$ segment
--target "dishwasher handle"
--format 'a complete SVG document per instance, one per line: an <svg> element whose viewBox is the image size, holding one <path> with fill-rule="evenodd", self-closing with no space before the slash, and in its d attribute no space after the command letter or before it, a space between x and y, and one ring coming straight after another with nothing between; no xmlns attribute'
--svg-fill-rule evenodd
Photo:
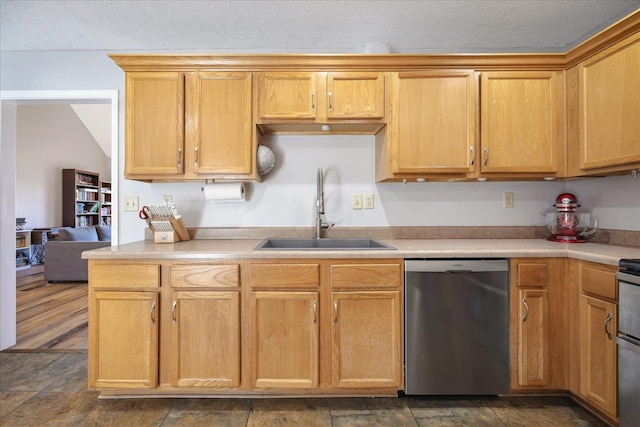
<svg viewBox="0 0 640 427"><path fill-rule="evenodd" d="M405 259L405 273L454 273L497 272L509 272L509 267L508 260L504 259Z"/></svg>

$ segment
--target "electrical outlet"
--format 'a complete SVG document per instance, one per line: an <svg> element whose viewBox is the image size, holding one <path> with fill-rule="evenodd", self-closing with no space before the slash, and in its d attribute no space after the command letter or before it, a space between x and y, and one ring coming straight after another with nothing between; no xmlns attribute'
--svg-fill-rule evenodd
<svg viewBox="0 0 640 427"><path fill-rule="evenodd" d="M172 202L172 195L163 195L163 201L167 204L173 203Z"/></svg>
<svg viewBox="0 0 640 427"><path fill-rule="evenodd" d="M140 209L138 209L139 204L139 200L138 196L132 196L130 197L125 197L124 200L124 211L127 212L136 212Z"/></svg>
<svg viewBox="0 0 640 427"><path fill-rule="evenodd" d="M364 209L374 209L374 195L372 194L365 194L364 197Z"/></svg>
<svg viewBox="0 0 640 427"><path fill-rule="evenodd" d="M356 210L357 209L362 209L362 195L360 194L354 194L352 197L352 209Z"/></svg>
<svg viewBox="0 0 640 427"><path fill-rule="evenodd" d="M514 204L514 197L512 192L504 192L503 195L503 207L506 208L513 208Z"/></svg>

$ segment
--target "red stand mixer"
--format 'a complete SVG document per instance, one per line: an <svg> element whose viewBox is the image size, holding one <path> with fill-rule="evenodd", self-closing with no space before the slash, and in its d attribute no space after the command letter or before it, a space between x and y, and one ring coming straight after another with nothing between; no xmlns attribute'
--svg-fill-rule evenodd
<svg viewBox="0 0 640 427"><path fill-rule="evenodd" d="M595 233L598 228L598 223L597 219L593 218L593 225L590 229L588 226L582 230L578 230L579 219L576 210L581 205L578 205L576 196L570 193L563 193L558 195L553 206L557 209L556 221L547 224L552 234L547 240L566 243L581 243L586 242L586 237Z"/></svg>

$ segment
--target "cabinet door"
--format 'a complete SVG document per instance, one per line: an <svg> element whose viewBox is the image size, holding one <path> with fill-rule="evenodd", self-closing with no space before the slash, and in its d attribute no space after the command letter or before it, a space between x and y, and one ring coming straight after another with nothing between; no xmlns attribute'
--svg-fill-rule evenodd
<svg viewBox="0 0 640 427"><path fill-rule="evenodd" d="M482 152L481 173L501 172L510 172L553 173L558 171L558 113L556 72L486 72L481 75L481 146Z"/></svg>
<svg viewBox="0 0 640 427"><path fill-rule="evenodd" d="M240 385L240 324L239 291L180 291L173 294L172 315L172 384L176 386L197 387L234 387Z"/></svg>
<svg viewBox="0 0 640 427"><path fill-rule="evenodd" d="M318 386L319 370L319 321L318 292L253 292L251 296L252 336L253 387L280 388L314 388Z"/></svg>
<svg viewBox="0 0 640 427"><path fill-rule="evenodd" d="M126 131L125 154L125 174L130 175L174 175L183 173L184 127L184 74L177 72L131 72L126 74Z"/></svg>
<svg viewBox="0 0 640 427"><path fill-rule="evenodd" d="M259 87L258 94L259 116L263 119L291 119L296 120L315 119L317 102L316 73L259 73Z"/></svg>
<svg viewBox="0 0 640 427"><path fill-rule="evenodd" d="M402 386L403 356L401 330L402 317L401 319L400 295L399 291L364 291L360 292L332 292L333 313L332 326L332 386L340 388L397 388Z"/></svg>
<svg viewBox="0 0 640 427"><path fill-rule="evenodd" d="M397 73L392 80L392 102L390 126L390 147L396 147L392 156L398 159L394 172L402 174L419 173L460 173L465 174L473 171L475 159L475 80L472 72L440 71L436 72L411 72Z"/></svg>
<svg viewBox="0 0 640 427"><path fill-rule="evenodd" d="M518 297L519 303L518 316L519 320L518 327L518 386L547 386L549 382L549 343L550 339L549 330L549 294L547 290L518 290Z"/></svg>
<svg viewBox="0 0 640 427"><path fill-rule="evenodd" d="M617 327L617 308L614 303L608 302L581 294L580 301L580 392L581 396L613 417L617 417L617 358L615 338Z"/></svg>
<svg viewBox="0 0 640 427"><path fill-rule="evenodd" d="M193 165L195 173L214 174L251 174L253 164L252 135L251 73L229 73L200 72L195 74L194 90L195 110L193 114L194 135L192 140L194 161Z"/></svg>
<svg viewBox="0 0 640 427"><path fill-rule="evenodd" d="M339 73L327 73L327 118L346 119L376 119L383 118L385 105L384 94L384 75L380 73L363 73L349 72Z"/></svg>
<svg viewBox="0 0 640 427"><path fill-rule="evenodd" d="M90 387L103 388L153 388L157 387L158 367L158 318L157 293L147 292L95 292L90 294L89 347L88 371Z"/></svg>
<svg viewBox="0 0 640 427"><path fill-rule="evenodd" d="M598 54L579 65L579 86L580 168L589 169L640 162L640 145L638 137L640 133L640 79L640 34L635 34L622 42Z"/></svg>

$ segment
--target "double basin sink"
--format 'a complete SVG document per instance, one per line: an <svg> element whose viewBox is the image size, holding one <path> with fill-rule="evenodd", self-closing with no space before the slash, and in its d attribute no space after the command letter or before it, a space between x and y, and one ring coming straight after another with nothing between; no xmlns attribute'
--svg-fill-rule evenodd
<svg viewBox="0 0 640 427"><path fill-rule="evenodd" d="M377 240L373 239L348 238L350 239L324 238L319 239L311 238L266 238L254 250L291 250L302 251L361 250L395 250L395 248Z"/></svg>

